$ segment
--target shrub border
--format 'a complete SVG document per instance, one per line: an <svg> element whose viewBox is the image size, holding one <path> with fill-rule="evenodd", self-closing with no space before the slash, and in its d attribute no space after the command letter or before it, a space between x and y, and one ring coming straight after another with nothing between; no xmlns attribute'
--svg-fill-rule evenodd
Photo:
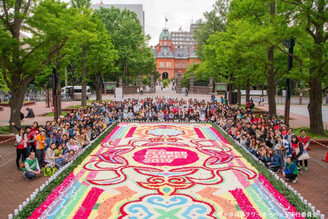
<svg viewBox="0 0 328 219"><path fill-rule="evenodd" d="M42 204L57 186L59 186L71 172L73 172L76 167L82 163L85 159L100 143L119 123L120 122L115 122L106 129L90 146L85 149L83 153L76 157L76 158L73 162L69 164L66 169L65 169L54 179L46 186L45 186L43 190L38 192L38 193L33 200L29 201L29 203L20 211L18 215L15 216L15 218L28 218L34 211L34 210Z"/></svg>

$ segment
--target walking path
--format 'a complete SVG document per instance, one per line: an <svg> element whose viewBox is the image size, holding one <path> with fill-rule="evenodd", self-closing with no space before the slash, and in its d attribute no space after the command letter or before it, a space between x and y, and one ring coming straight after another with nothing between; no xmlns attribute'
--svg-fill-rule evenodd
<svg viewBox="0 0 328 219"><path fill-rule="evenodd" d="M310 127L310 121L308 113L307 106L303 105L293 105L291 106L290 115L290 126L294 128L306 127ZM323 113L324 129L328 131L328 108L327 106L323 106ZM277 114L284 116L284 105L278 105L277 108ZM258 108L265 111L268 111L268 107L267 105L265 106L255 106Z"/></svg>
<svg viewBox="0 0 328 219"><path fill-rule="evenodd" d="M52 112L53 108L54 107L48 108L46 107L46 103L44 102L37 102L33 105L30 105L22 108L21 112L25 114L26 116L27 111L24 109L27 107L33 109L34 113L36 117L34 118L26 118L22 121L21 125L32 125L34 121L38 121L39 124L45 124L45 122L49 120L52 117L45 117L39 116L43 114ZM10 107L4 107L4 111L0 111L0 126L5 126L9 125L10 111ZM81 102L79 101L71 101L69 102L62 102L62 107L63 109L68 107L68 106L81 104Z"/></svg>

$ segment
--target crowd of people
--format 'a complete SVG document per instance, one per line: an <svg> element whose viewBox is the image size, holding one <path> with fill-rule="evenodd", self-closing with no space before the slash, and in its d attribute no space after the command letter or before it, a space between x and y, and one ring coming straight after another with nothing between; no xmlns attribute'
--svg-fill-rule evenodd
<svg viewBox="0 0 328 219"><path fill-rule="evenodd" d="M297 182L299 173L302 173L303 168L306 172L308 169L308 160L310 157L308 152L310 148L310 139L306 134L306 130L301 130L300 136L295 135L292 128L287 126L275 116L266 116L262 114L255 115L254 110L254 104L250 101L252 103L247 103L247 106L251 106L241 110L238 106L220 105L217 109L216 122L234 139L240 143L240 145L254 155L270 169L275 172L281 171L285 178L295 183Z"/></svg>
<svg viewBox="0 0 328 219"><path fill-rule="evenodd" d="M229 105L224 97L217 100L213 97L210 101L191 99L187 100L170 98L157 98L129 99L122 101L109 101L102 104L94 103L86 108L80 108L77 112L73 112L64 117L59 118L55 121L48 121L43 127L35 121L32 126L25 129L19 128L19 134L15 137L18 143L16 165L20 169L19 161L21 157L31 163L33 159L39 160L33 165L25 165L25 178L31 178L30 166L34 166L38 170L48 164L59 168L67 162L73 160L75 156L104 130L107 126L115 121L132 121L201 122L217 123L233 138L249 151L257 157L270 169L276 172L281 171L287 179L296 182L304 163L304 170L308 169L308 154L310 139L306 135L306 131L302 129L301 136L297 136L293 133L293 129L284 125L276 116L268 116L254 113L254 103L251 101L246 104L246 110L236 105Z"/></svg>
<svg viewBox="0 0 328 219"><path fill-rule="evenodd" d="M16 163L18 170L22 170L26 179L28 180L33 178L42 172L42 167L60 168L68 162L74 160L78 153L79 153L97 137L114 121L109 114L104 105L94 103L86 108L79 108L76 113L73 111L65 116L62 116L54 121L47 121L45 125L40 125L35 121L31 127L21 128L12 123L19 132L16 136L16 140L14 144L16 147Z"/></svg>

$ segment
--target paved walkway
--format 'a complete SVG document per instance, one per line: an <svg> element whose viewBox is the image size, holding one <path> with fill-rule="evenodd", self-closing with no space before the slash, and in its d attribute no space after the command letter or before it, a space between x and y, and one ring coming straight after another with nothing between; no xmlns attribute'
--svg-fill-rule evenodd
<svg viewBox="0 0 328 219"><path fill-rule="evenodd" d="M47 109L45 102L36 102L36 104L24 107L21 110L25 115L27 111L24 109L27 107L33 109L34 113L36 117L34 118L27 118L22 121L22 125L32 125L34 121L38 121L40 123L38 124L43 124L50 119L52 118L50 117L42 117L39 115L52 112L53 108L54 107L48 108ZM5 126L9 125L10 111L10 107L4 107L4 111L0 111L0 126ZM68 107L72 105L78 105L82 103L79 101L71 101L69 102L62 102L62 107L63 109Z"/></svg>
<svg viewBox="0 0 328 219"><path fill-rule="evenodd" d="M293 114L297 114L297 115L309 118L309 113L307 107L307 105L291 105L290 110ZM322 110L323 120L324 122L328 122L328 106L322 106ZM277 108L279 110L283 112L284 112L285 105L278 105Z"/></svg>
<svg viewBox="0 0 328 219"><path fill-rule="evenodd" d="M308 113L307 106L303 105L293 105L291 106L290 115L290 126L294 128L306 127L310 127L310 121ZM328 117L327 119L328 113L328 108L327 106L323 106L323 113L324 129L328 131ZM278 104L277 109L277 114L284 116L284 105L280 106ZM255 106L258 108L262 110L268 111L268 106L266 105L264 106Z"/></svg>

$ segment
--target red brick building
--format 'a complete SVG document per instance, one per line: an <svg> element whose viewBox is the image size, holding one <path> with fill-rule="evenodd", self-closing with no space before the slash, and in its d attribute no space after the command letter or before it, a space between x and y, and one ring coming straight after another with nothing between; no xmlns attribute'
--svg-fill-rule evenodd
<svg viewBox="0 0 328 219"><path fill-rule="evenodd" d="M156 69L161 75L161 79L172 78L176 78L176 74L180 72L180 73L184 74L188 66L193 63L199 63L200 61L195 53L196 45L173 45L172 38L171 34L167 28L164 28L161 33L159 39L159 43L151 50L156 58L157 67Z"/></svg>

